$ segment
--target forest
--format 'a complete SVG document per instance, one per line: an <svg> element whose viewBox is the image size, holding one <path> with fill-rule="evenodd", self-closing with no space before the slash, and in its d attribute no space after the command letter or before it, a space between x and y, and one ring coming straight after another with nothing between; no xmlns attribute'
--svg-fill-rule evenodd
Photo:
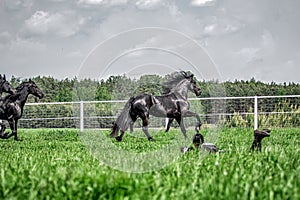
<svg viewBox="0 0 300 200"><path fill-rule="evenodd" d="M111 76L106 80L99 80L85 79L79 80L78 78L58 80L52 77L42 77L40 76L32 78L41 89L46 96L38 102L67 102L90 101L126 100L133 96L143 93L156 95L160 95L165 92L164 83L169 77L156 75L146 75L142 76L138 79L131 79L124 75ZM199 98L216 97L274 96L289 95L300 95L300 84L291 82L289 83L264 83L253 78L250 80L238 80L222 82L215 80L196 80L202 92ZM214 124L221 119L217 117L210 117L210 114L214 113L216 109L220 109L221 113L228 113L223 123L230 127L253 127L253 115L247 113L253 113L254 103L253 99L242 98L240 99L227 99L225 104L217 100L205 100L190 102L191 109L201 114L203 122L207 124ZM258 100L260 116L260 124L266 124L266 126L287 127L291 127L300 126L299 116L300 112L300 98L263 98ZM74 115L72 106L64 104L59 106L44 105L31 107L27 107L24 114L24 118L32 119L41 117L39 113L47 112L47 117L54 118L58 116L63 116L70 119L58 120L52 121L51 127L56 128L69 127L71 128L75 126L72 117ZM96 111L85 106L85 113L91 116L106 116L108 118L90 119L86 115L85 124L89 127L94 125L107 128L110 127L113 120L110 116L115 116L123 107L123 103L105 104L100 103L96 105ZM43 126L39 121L27 121L21 122L21 127L42 127L49 127L49 123ZM27 79L21 79L13 76L10 81L13 86L16 86ZM27 102L35 102L38 100L31 96ZM267 115L270 113L283 113L288 112L293 114L279 114ZM195 94L191 92L189 94L191 98L196 98Z"/></svg>
<svg viewBox="0 0 300 200"><path fill-rule="evenodd" d="M62 102L81 101L79 100L88 101L117 100L123 100L138 94L145 93L159 95L164 91L163 84L164 80L168 77L162 77L158 75L144 75L137 79L131 79L122 74L117 76L111 76L106 80L99 80L86 79L78 80L76 77L71 79L67 78L61 80L48 76L38 76L32 78L45 94L45 98L40 101L45 102ZM222 96L232 97L249 96L266 96L289 95L300 95L300 83L288 82L290 83L275 83L277 82L266 83L256 80L253 78L250 80L238 80L221 82L217 80L197 80L198 83L202 91L201 97ZM15 87L23 81L27 80L13 76L9 82ZM30 102L34 102L33 98L28 101ZM220 92L216 92L216 90L221 90ZM195 95L191 95L191 97L195 97Z"/></svg>

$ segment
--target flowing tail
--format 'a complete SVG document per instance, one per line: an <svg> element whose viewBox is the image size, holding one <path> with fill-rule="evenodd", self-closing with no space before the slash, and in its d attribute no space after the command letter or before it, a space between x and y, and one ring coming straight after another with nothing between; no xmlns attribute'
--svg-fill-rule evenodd
<svg viewBox="0 0 300 200"><path fill-rule="evenodd" d="M128 128L131 122L133 122L133 121L130 115L130 111L132 106L132 104L135 99L134 97L131 97L126 103L122 111L116 120L113 124L112 129L112 133L111 131L110 137L112 137L113 138L118 136L118 134L119 130L126 131Z"/></svg>

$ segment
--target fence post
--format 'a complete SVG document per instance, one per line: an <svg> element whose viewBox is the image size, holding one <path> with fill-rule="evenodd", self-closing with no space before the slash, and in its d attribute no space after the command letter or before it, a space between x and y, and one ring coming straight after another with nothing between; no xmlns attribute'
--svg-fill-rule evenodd
<svg viewBox="0 0 300 200"><path fill-rule="evenodd" d="M82 132L84 129L84 102L82 101L80 101L80 131Z"/></svg>
<svg viewBox="0 0 300 200"><path fill-rule="evenodd" d="M258 100L257 96L254 96L254 129L255 131L258 127Z"/></svg>

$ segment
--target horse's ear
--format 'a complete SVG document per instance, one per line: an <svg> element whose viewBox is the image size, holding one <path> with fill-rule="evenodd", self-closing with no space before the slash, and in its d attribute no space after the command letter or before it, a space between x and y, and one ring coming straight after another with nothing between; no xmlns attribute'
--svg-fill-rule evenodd
<svg viewBox="0 0 300 200"><path fill-rule="evenodd" d="M6 77L4 73L3 78L5 81L6 79Z"/></svg>
<svg viewBox="0 0 300 200"><path fill-rule="evenodd" d="M31 78L30 77L29 82L32 82Z"/></svg>
<svg viewBox="0 0 300 200"><path fill-rule="evenodd" d="M187 75L185 71L181 71L181 73L186 79L187 77Z"/></svg>
<svg viewBox="0 0 300 200"><path fill-rule="evenodd" d="M2 79L2 75L0 73L0 79Z"/></svg>

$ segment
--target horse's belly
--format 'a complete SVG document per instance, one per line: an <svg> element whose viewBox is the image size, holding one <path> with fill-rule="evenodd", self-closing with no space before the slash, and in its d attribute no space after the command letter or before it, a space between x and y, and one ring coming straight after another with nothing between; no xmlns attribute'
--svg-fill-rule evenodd
<svg viewBox="0 0 300 200"><path fill-rule="evenodd" d="M156 117L166 117L167 115L167 113L163 106L159 104L155 105L150 108L150 115L152 115Z"/></svg>

